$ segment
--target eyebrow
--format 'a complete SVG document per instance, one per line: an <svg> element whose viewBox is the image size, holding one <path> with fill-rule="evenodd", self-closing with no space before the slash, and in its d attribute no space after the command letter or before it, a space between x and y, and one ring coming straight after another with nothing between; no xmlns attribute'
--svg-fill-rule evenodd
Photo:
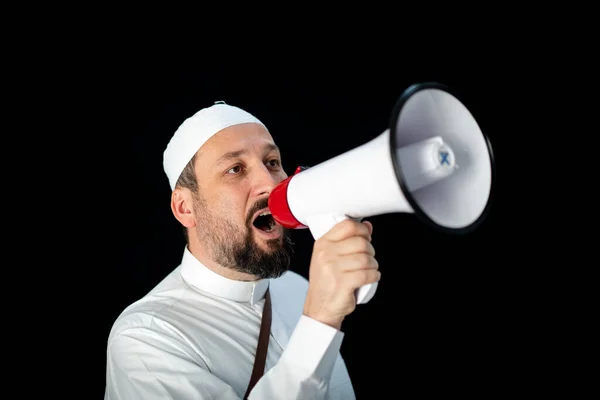
<svg viewBox="0 0 600 400"><path fill-rule="evenodd" d="M224 154L215 161L215 166L218 166L230 160L238 158L247 152L246 148L241 150L228 152ZM265 146L264 152L265 154L269 153L273 151L280 151L277 145L270 143Z"/></svg>

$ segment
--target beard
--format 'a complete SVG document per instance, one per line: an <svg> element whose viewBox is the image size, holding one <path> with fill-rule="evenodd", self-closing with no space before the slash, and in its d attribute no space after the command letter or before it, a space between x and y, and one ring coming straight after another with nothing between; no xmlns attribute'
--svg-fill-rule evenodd
<svg viewBox="0 0 600 400"><path fill-rule="evenodd" d="M282 237L266 241L268 250L264 250L258 246L254 237L254 231L252 227L252 218L255 212L268 207L268 199L264 198L256 202L249 211L245 223L245 231L241 230L230 221L216 216L210 212L204 199L199 195L194 195L194 209L196 216L196 230L199 238L209 246L213 259L222 266L232 270L257 276L260 279L278 278L289 269L293 252L293 243L290 236L290 231L284 228Z"/></svg>

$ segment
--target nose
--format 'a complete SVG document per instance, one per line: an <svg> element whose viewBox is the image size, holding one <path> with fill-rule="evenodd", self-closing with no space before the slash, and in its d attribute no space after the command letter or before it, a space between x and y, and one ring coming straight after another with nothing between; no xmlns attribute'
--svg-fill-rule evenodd
<svg viewBox="0 0 600 400"><path fill-rule="evenodd" d="M258 197L270 194L274 187L282 180L280 176L282 174L270 170L267 166L263 165L254 170L254 173L252 177L253 184L252 189L254 196Z"/></svg>

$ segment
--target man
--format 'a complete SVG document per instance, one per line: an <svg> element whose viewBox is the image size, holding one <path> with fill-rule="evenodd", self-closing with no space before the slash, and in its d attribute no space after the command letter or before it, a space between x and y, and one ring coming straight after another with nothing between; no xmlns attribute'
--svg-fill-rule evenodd
<svg viewBox="0 0 600 400"><path fill-rule="evenodd" d="M172 190L170 205L174 216L185 228L186 242L181 264L143 298L126 308L114 323L108 339L105 399L145 399L242 399L249 390L249 399L353 399L355 394L345 365L339 353L344 334L341 330L343 319L356 308L355 290L365 284L379 281L380 275L371 242L372 226L369 222L342 221L315 242L307 281L303 276L288 270L293 247L286 230L269 216L268 197L273 188L288 176L282 169L280 153L265 125L253 115L237 107L218 102L184 121L174 134L164 153L164 168ZM268 303L272 318L264 375L249 389L264 308Z"/></svg>

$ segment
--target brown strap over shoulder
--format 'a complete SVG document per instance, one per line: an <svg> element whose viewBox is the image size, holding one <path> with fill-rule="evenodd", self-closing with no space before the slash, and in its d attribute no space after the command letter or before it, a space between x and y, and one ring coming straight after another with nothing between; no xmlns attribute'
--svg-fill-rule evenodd
<svg viewBox="0 0 600 400"><path fill-rule="evenodd" d="M255 385L257 381L261 378L264 373L266 359L269 342L272 315L271 314L271 302L269 290L268 288L265 294L265 302L262 317L258 343L254 365L249 384L244 399L247 399L249 394Z"/></svg>

